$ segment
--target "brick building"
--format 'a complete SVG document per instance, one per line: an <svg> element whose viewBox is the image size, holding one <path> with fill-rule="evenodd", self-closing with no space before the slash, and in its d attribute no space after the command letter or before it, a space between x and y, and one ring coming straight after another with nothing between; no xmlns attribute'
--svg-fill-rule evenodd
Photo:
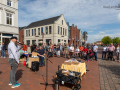
<svg viewBox="0 0 120 90"><path fill-rule="evenodd" d="M26 27L27 26L23 27L19 27L19 42L24 43L24 30Z"/></svg>
<svg viewBox="0 0 120 90"><path fill-rule="evenodd" d="M69 44L73 44L75 47L76 45L79 46L80 44L80 40L79 42L80 36L80 30L76 28L78 27L73 25L75 24L71 25L73 26L70 26L70 39Z"/></svg>

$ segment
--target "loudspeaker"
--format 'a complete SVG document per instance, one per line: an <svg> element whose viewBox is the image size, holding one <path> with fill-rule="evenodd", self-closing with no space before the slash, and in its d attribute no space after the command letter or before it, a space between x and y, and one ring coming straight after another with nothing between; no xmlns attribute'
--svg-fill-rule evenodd
<svg viewBox="0 0 120 90"><path fill-rule="evenodd" d="M32 65L31 70L34 71L39 71L39 62L35 61L31 63L33 64Z"/></svg>

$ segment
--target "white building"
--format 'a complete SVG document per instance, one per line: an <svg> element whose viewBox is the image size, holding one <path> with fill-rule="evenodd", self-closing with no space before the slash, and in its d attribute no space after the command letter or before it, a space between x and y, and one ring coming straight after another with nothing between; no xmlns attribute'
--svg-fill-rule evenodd
<svg viewBox="0 0 120 90"><path fill-rule="evenodd" d="M84 43L83 36L81 29L80 30L80 44L81 46L83 41Z"/></svg>
<svg viewBox="0 0 120 90"><path fill-rule="evenodd" d="M58 16L47 19L31 23L32 24L28 25L24 31L24 43L27 44L27 45L36 43L37 45L41 45L43 43L49 44L50 43L54 44L61 43L61 44L68 43L68 27L63 15Z"/></svg>
<svg viewBox="0 0 120 90"><path fill-rule="evenodd" d="M19 32L18 31L18 0L0 0L0 44L2 44L2 42L5 42L6 44L9 43L9 37L10 39L13 35L14 36L18 37Z"/></svg>

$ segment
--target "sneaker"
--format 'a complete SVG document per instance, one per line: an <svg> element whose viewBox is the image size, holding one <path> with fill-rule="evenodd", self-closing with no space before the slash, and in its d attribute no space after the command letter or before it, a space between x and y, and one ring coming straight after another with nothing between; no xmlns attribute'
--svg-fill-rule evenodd
<svg viewBox="0 0 120 90"><path fill-rule="evenodd" d="M20 83L16 83L16 84L11 86L11 88L15 88L20 86L22 84Z"/></svg>
<svg viewBox="0 0 120 90"><path fill-rule="evenodd" d="M11 81L8 85L12 86L10 85L12 85ZM18 82L17 80L16 83Z"/></svg>
<svg viewBox="0 0 120 90"><path fill-rule="evenodd" d="M6 58L5 56L4 58Z"/></svg>

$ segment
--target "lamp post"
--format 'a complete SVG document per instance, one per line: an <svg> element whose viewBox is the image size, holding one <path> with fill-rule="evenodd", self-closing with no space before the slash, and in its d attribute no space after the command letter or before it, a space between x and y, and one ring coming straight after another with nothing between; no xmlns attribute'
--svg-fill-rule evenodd
<svg viewBox="0 0 120 90"><path fill-rule="evenodd" d="M44 33L42 33L42 45L43 43Z"/></svg>

